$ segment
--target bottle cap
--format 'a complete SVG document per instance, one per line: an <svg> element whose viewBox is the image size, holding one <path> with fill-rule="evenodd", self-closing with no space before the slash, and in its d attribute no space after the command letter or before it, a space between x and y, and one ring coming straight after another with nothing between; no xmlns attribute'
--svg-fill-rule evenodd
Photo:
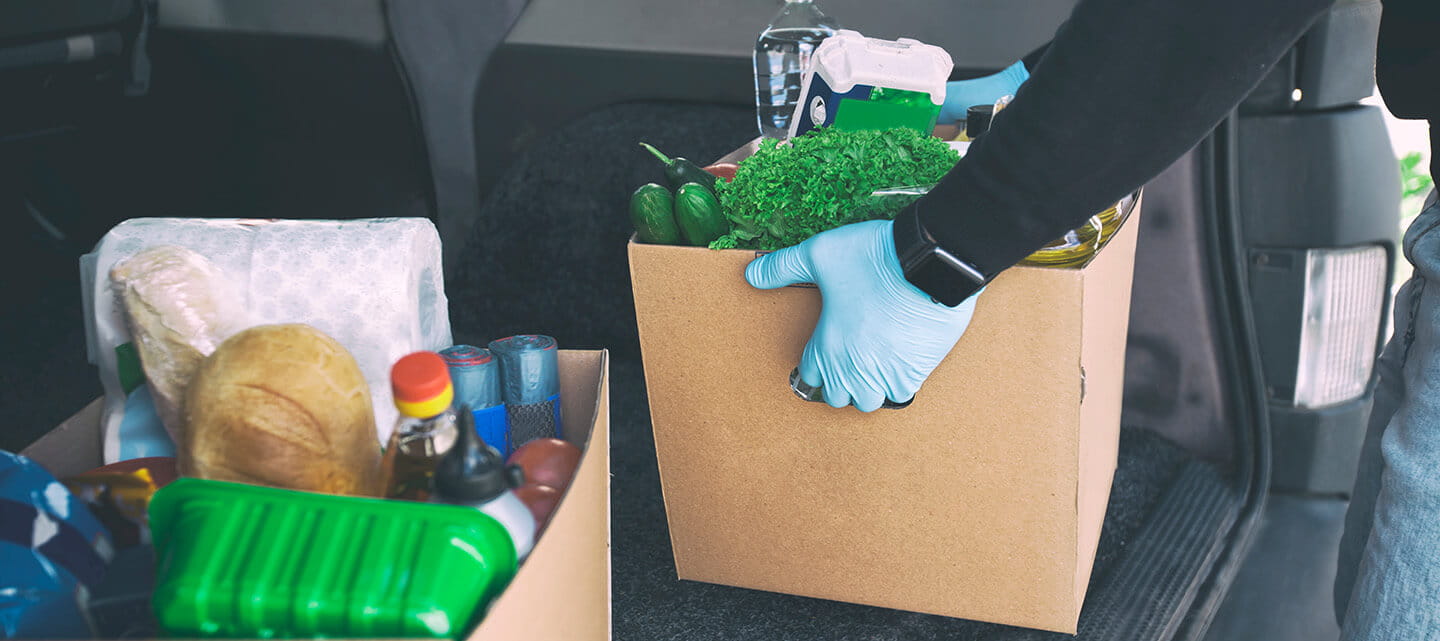
<svg viewBox="0 0 1440 641"><path fill-rule="evenodd" d="M987 131L990 127L994 112L994 105L988 104L972 105L967 109L966 124L966 135L970 140L974 140Z"/></svg>
<svg viewBox="0 0 1440 641"><path fill-rule="evenodd" d="M443 456L437 465L433 479L435 494L446 502L474 504L487 502L496 498L506 491L523 484L523 473L518 466L505 464L498 451L486 445L478 435L470 407L466 404L458 413L458 438L451 450Z"/></svg>
<svg viewBox="0 0 1440 641"><path fill-rule="evenodd" d="M391 371L392 388L395 406L403 415L420 418L426 418L443 413L452 403L454 394L447 366L442 358L437 354L428 351L409 354L396 362Z"/></svg>

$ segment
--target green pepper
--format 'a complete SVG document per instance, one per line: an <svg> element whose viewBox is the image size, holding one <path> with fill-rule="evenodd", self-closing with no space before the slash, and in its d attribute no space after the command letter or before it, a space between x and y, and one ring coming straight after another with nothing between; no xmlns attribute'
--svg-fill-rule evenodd
<svg viewBox="0 0 1440 641"><path fill-rule="evenodd" d="M730 223L723 214L718 200L711 190L701 183L686 183L679 188L675 195L675 218L686 240L693 246L706 246L730 231Z"/></svg>
<svg viewBox="0 0 1440 641"><path fill-rule="evenodd" d="M708 172L694 163L684 158L670 158L651 145L641 142L641 146L646 149L664 164L666 178L672 189L678 189L686 183L698 183L713 191L717 179L715 175Z"/></svg>
<svg viewBox="0 0 1440 641"><path fill-rule="evenodd" d="M641 243L676 245L682 244L683 240L675 219L673 199L669 189L656 183L649 183L639 188L633 193L630 204L630 216L637 233L637 238Z"/></svg>

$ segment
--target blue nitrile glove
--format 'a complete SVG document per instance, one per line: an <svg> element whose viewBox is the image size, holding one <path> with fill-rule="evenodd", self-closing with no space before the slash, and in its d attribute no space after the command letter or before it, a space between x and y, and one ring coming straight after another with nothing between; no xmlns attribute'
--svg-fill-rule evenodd
<svg viewBox="0 0 1440 641"><path fill-rule="evenodd" d="M1004 96L1014 95L1019 88L1030 76L1022 60L995 74L978 78L949 82L946 87L946 98L937 121L946 125L965 118L967 109L971 106L983 104L992 104Z"/></svg>
<svg viewBox="0 0 1440 641"><path fill-rule="evenodd" d="M937 303L905 279L895 251L891 221L872 221L848 225L819 234L798 245L764 255L749 263L745 277L752 286L767 290L800 283L815 283L822 293L823 307L815 332L804 350L799 368L801 379L808 385L822 387L826 402L837 408L852 404L866 413L880 408L886 398L896 402L907 402L964 333L974 312L976 296L953 308Z"/></svg>

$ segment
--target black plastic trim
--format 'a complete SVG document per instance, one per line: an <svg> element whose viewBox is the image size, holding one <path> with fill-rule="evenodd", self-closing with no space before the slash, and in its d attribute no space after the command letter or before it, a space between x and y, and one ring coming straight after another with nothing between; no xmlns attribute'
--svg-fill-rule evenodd
<svg viewBox="0 0 1440 641"><path fill-rule="evenodd" d="M404 60L396 44L393 36L387 35L384 48L398 79L404 98L408 105L408 118L412 131L416 132L419 149L416 160L417 170L423 179L422 195L427 218L438 225L438 208L434 175L427 143L424 136L424 127L421 120L419 99ZM390 33L388 6L392 0L382 0L380 6L387 33Z"/></svg>
<svg viewBox="0 0 1440 641"><path fill-rule="evenodd" d="M1239 495L1210 464L1190 460L1169 488L1101 591L1096 594L1082 618L1077 638L1081 640L1171 640L1188 619L1194 603L1205 587L1209 570L1224 553L1230 540L1221 534L1230 531L1239 513Z"/></svg>
<svg viewBox="0 0 1440 641"><path fill-rule="evenodd" d="M1248 283L1246 254L1243 243L1237 179L1238 117L1233 111L1204 145L1210 160L1206 179L1210 184L1202 191L1214 198L1211 215L1207 217L1208 246L1214 281L1222 284L1215 299L1217 315L1229 322L1219 323L1221 340L1229 362L1225 363L1236 406L1236 419L1247 422L1236 426L1236 485L1244 494L1243 504L1227 538L1230 544L1225 547L1190 610L1190 616L1175 639L1201 641L1256 537L1268 497L1270 483L1272 439Z"/></svg>

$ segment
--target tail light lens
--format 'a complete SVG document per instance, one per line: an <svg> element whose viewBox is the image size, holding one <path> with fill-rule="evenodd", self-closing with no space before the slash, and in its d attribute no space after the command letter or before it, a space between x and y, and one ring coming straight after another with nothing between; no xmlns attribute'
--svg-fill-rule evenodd
<svg viewBox="0 0 1440 641"><path fill-rule="evenodd" d="M1365 391L1371 376L1379 338L1389 255L1383 246L1368 246L1357 248L1308 250L1306 257L1304 309L1295 382L1294 405L1299 408L1312 409L1339 404L1360 397Z"/></svg>

